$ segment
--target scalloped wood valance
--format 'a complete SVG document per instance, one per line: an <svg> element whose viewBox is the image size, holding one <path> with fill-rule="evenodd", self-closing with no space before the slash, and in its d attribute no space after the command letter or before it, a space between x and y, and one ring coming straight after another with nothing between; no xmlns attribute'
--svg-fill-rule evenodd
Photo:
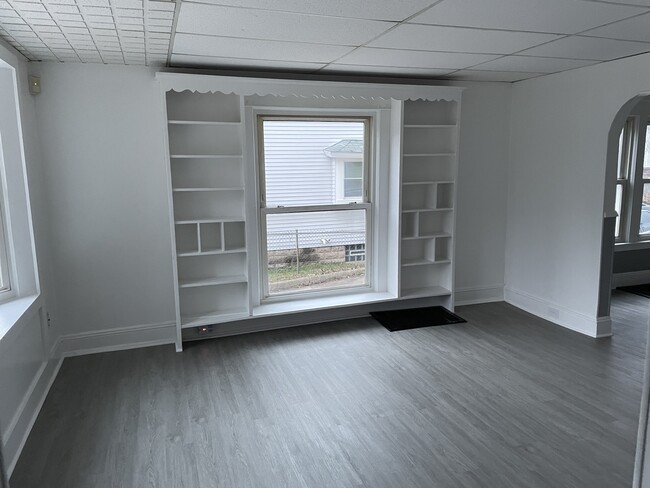
<svg viewBox="0 0 650 488"><path fill-rule="evenodd" d="M416 85L359 83L330 81L297 80L225 76L164 72L157 72L156 77L164 91L190 91L203 93L216 92L246 96L256 95L263 96L267 95L304 98L364 100L429 100L460 101L463 87Z"/></svg>

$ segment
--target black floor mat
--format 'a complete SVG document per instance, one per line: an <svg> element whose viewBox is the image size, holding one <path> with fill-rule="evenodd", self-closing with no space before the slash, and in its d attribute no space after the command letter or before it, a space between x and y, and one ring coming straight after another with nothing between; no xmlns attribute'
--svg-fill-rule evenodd
<svg viewBox="0 0 650 488"><path fill-rule="evenodd" d="M632 286L620 287L617 289L624 291L645 297L650 299L650 283L645 284Z"/></svg>
<svg viewBox="0 0 650 488"><path fill-rule="evenodd" d="M377 312L370 312L370 315L383 325L387 329L392 332L417 328L433 326L446 325L466 322L467 321L449 311L441 306L435 306L433 307L417 308Z"/></svg>

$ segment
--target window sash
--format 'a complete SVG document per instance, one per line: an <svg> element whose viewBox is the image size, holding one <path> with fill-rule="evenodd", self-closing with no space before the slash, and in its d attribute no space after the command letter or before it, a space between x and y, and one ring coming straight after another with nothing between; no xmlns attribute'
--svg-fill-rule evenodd
<svg viewBox="0 0 650 488"><path fill-rule="evenodd" d="M362 122L364 125L364 149L362 161L362 202L370 202L370 176L372 137L371 131L372 121L372 117L368 116L334 115L315 116L311 115L279 115L257 114L257 138L259 193L259 200L260 208L267 208L266 181L265 172L266 164L264 149L264 121L270 120L283 121L292 121L339 122Z"/></svg>
<svg viewBox="0 0 650 488"><path fill-rule="evenodd" d="M344 290L370 288L372 285L370 279L371 273L372 225L371 221L372 207L371 203L352 203L348 204L339 204L312 206L280 207L261 208L260 232L261 254L260 271L261 283L261 301L271 301L275 299L298 298L302 296L312 296L337 294ZM365 279L363 285L332 287L319 290L302 290L279 293L271 295L269 291L268 262L267 215L294 214L324 212L350 211L351 210L365 210Z"/></svg>

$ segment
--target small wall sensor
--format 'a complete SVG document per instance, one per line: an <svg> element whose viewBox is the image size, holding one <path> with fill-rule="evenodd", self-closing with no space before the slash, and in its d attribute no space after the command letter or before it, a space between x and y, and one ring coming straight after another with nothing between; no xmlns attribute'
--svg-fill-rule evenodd
<svg viewBox="0 0 650 488"><path fill-rule="evenodd" d="M29 91L32 95L36 95L41 93L41 88L40 77L32 75L28 75L29 87Z"/></svg>

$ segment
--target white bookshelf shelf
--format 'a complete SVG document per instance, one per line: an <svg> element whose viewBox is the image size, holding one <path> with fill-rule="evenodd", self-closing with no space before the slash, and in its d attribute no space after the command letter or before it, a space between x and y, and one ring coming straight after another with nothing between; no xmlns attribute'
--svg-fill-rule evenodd
<svg viewBox="0 0 650 488"><path fill-rule="evenodd" d="M209 278L195 279L179 280L179 284L180 288L187 288L207 286L212 286L228 284L239 283L246 283L248 278L244 275L234 275L232 276L215 277Z"/></svg>
<svg viewBox="0 0 650 488"><path fill-rule="evenodd" d="M406 124L402 127L409 129L407 128L427 129L448 128L450 128L448 129L455 128L458 126L455 124Z"/></svg>
<svg viewBox="0 0 650 488"><path fill-rule="evenodd" d="M428 286L426 287L421 287L407 288L402 290L401 297L404 298L433 297L440 296L444 296L451 295L451 291L448 289L441 286Z"/></svg>
<svg viewBox="0 0 650 488"><path fill-rule="evenodd" d="M455 182L452 180L432 180L430 181L406 181L402 182L403 187L404 186L429 185L435 185L452 184Z"/></svg>
<svg viewBox="0 0 650 488"><path fill-rule="evenodd" d="M406 209L402 210L402 213L411 213L430 212L446 212L453 211L453 208L417 208L415 209Z"/></svg>
<svg viewBox="0 0 650 488"><path fill-rule="evenodd" d="M198 252L200 251L188 252L183 252L175 254L178 257L185 257L206 256L228 254L240 254L248 252L245 248L233 248L235 249L220 250L206 251Z"/></svg>
<svg viewBox="0 0 650 488"><path fill-rule="evenodd" d="M451 152L442 152L438 153L407 153L403 154L403 157L442 157L455 156L455 153Z"/></svg>
<svg viewBox="0 0 650 488"><path fill-rule="evenodd" d="M232 308L210 314L196 315L189 315L181 316L181 328L187 328L196 327L204 325L211 325L240 319L249 318L249 312L247 306L246 308Z"/></svg>
<svg viewBox="0 0 650 488"><path fill-rule="evenodd" d="M443 238L447 238L451 237L451 233L446 233L440 232L442 233L434 233L422 235L414 236L408 236L402 237L402 240L417 240L428 239Z"/></svg>
<svg viewBox="0 0 650 488"><path fill-rule="evenodd" d="M220 121L202 120L175 120L168 120L169 125L203 125L226 126L236 126L241 125L241 122Z"/></svg>
<svg viewBox="0 0 650 488"><path fill-rule="evenodd" d="M176 224L197 224L214 223L237 222L244 222L244 218L237 216L232 216L228 217L207 218L201 219L184 219L175 221Z"/></svg>
<svg viewBox="0 0 650 488"><path fill-rule="evenodd" d="M418 266L435 265L450 264L451 260L447 259L441 260L434 260L419 258L415 259L402 259L402 267Z"/></svg>
<svg viewBox="0 0 650 488"><path fill-rule="evenodd" d="M243 191L243 187L199 187L195 188L185 187L180 188L174 188L172 192L210 192L231 191Z"/></svg>
<svg viewBox="0 0 650 488"><path fill-rule="evenodd" d="M240 154L232 154L228 155L220 154L173 154L169 157L175 159L228 159L237 158L241 159L243 156Z"/></svg>

